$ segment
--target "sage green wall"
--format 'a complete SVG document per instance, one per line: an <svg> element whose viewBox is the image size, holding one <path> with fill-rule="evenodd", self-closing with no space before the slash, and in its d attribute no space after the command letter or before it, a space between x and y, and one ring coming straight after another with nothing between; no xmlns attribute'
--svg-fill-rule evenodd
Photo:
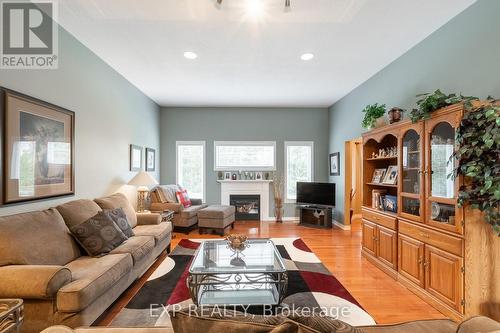
<svg viewBox="0 0 500 333"><path fill-rule="evenodd" d="M129 143L156 148L159 155L159 107L151 100L66 31L59 28L59 68L55 70L26 70L0 69L0 85L60 106L75 112L75 169L76 191L75 196L37 202L0 207L0 215L4 215L47 208L76 198L93 198L106 195L119 190L127 194L131 200L136 201L135 188L125 185L136 172L129 172ZM159 167L152 175L159 180ZM160 159L157 155L157 165Z"/></svg>
<svg viewBox="0 0 500 333"><path fill-rule="evenodd" d="M283 172L284 162L284 141L314 141L314 175L316 181L327 181L328 125L328 109L308 108L298 108L294 109L286 108L161 108L161 180L163 184L175 183L176 178L175 141L189 141L206 140L206 202L210 204L220 203L220 184L216 182L217 174L214 170L214 156L213 147L214 141L224 140L229 141L277 141L277 164L278 172ZM285 216L295 216L294 204L287 204L285 208Z"/></svg>
<svg viewBox="0 0 500 333"><path fill-rule="evenodd" d="M341 151L341 164L344 165L344 142L360 136L362 132L361 123L362 115L361 110L368 104L377 103L385 103L388 107L397 106L407 109L414 109L416 100L415 95L424 92L431 92L439 88L446 93L456 92L485 98L489 95L500 97L500 21L498 17L500 10L500 0L479 0L474 4L388 66L336 103L330 108L329 127L329 152ZM344 207L344 181L342 172L341 176L330 177L330 181L337 183L337 207ZM343 215L341 209L333 217L338 221L343 222Z"/></svg>

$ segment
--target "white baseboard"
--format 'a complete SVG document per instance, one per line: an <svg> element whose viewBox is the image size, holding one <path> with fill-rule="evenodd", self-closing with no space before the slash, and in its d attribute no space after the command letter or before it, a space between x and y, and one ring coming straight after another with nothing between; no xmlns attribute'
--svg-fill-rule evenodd
<svg viewBox="0 0 500 333"><path fill-rule="evenodd" d="M339 222L335 220L332 220L333 224L343 230L351 230L351 226L349 225L344 225L344 224Z"/></svg>
<svg viewBox="0 0 500 333"><path fill-rule="evenodd" d="M297 217L284 217L282 218L283 222L299 222L299 218ZM274 222L275 220L275 218L273 217L270 217L262 219L262 221L269 222Z"/></svg>

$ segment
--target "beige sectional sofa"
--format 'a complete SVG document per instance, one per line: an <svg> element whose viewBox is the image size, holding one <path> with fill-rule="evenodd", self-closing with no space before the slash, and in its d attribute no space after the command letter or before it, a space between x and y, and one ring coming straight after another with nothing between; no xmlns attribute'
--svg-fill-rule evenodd
<svg viewBox="0 0 500 333"><path fill-rule="evenodd" d="M0 217L0 298L20 298L24 299L25 319L22 332L38 332L52 325L63 324L71 327L86 326L91 324L139 277L151 266L158 255L169 249L172 227L169 222L161 222L161 217L157 214L136 215L135 211L124 195L116 194L105 198L93 200L76 200L47 210ZM123 207L135 235L103 257L89 257L75 241L69 231L68 226L74 226L90 218L102 209Z"/></svg>

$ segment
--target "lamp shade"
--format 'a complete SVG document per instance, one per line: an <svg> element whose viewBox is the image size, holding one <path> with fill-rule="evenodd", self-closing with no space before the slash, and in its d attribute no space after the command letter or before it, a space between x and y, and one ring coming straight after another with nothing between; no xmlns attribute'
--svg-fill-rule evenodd
<svg viewBox="0 0 500 333"><path fill-rule="evenodd" d="M144 171L139 171L128 183L128 185L141 186L150 186L157 185L158 183L150 174Z"/></svg>

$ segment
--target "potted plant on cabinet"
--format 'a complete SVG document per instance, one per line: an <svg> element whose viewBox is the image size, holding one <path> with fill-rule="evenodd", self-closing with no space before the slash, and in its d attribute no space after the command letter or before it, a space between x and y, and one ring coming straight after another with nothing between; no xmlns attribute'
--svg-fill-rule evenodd
<svg viewBox="0 0 500 333"><path fill-rule="evenodd" d="M379 105L376 103L371 105L368 105L361 111L365 114L362 122L362 126L367 129L371 129L385 125L386 122L384 117L386 112L386 104Z"/></svg>

